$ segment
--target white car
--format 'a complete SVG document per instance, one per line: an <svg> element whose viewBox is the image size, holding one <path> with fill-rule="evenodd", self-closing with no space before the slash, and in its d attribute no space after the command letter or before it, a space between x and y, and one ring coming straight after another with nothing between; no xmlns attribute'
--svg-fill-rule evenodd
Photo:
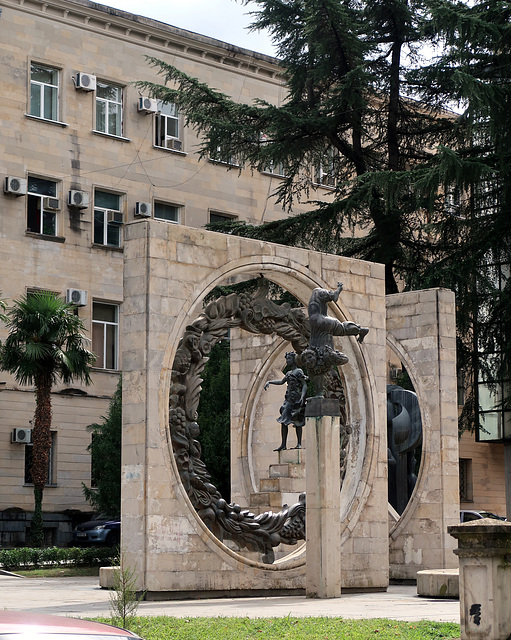
<svg viewBox="0 0 511 640"><path fill-rule="evenodd" d="M462 523L480 519L489 518L504 521L507 519L490 512L474 510L460 510L460 522Z"/></svg>
<svg viewBox="0 0 511 640"><path fill-rule="evenodd" d="M140 640L139 636L129 631L106 624L84 620L44 614L0 610L0 640Z"/></svg>

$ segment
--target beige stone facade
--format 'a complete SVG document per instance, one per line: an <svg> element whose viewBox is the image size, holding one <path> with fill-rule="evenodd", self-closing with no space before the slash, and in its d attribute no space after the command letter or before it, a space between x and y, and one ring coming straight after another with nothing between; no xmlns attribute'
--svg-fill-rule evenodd
<svg viewBox="0 0 511 640"><path fill-rule="evenodd" d="M260 97L277 104L284 98L285 88L274 59L86 0L15 1L1 0L0 80L0 179L10 178L6 193L0 188L0 234L1 268L0 291L8 303L32 289L48 289L66 295L69 289L87 293L87 303L77 308L91 337L93 333L93 307L113 314L113 332L123 333L123 255L122 224L135 220L137 203L151 206L151 216L167 216L191 227L203 227L214 213L258 223L285 215L269 196L280 179L268 173L228 170L225 164L198 160L196 135L178 119L158 120L157 114L138 111L140 94L132 82L159 78L144 57L154 56L175 65L243 102ZM81 483L90 484L90 460L86 450L91 438L85 427L105 414L123 364L119 345L95 371L91 388L78 386L75 394L56 386L54 396L54 481L45 493L44 508L51 513L67 510L90 510L83 497ZM0 379L5 390L0 395L0 474L2 481L0 512L14 507L29 511L33 503L32 486L24 480L25 444L11 443L13 428L29 428L34 408L33 394L2 373ZM90 201L86 208L68 207L69 191L78 191ZM113 238L103 235L95 219L95 210L103 222L113 216L107 227ZM101 110L107 104L117 116L110 122L101 121ZM96 91L80 89L92 75L97 79ZM18 543L24 534L0 538L0 544ZM165 123L167 138L157 138ZM0 325L0 340L6 336L5 329ZM50 531L48 541L60 541ZM44 195L54 198L54 202L43 202ZM47 216L40 218L41 204ZM148 211L139 205L139 214Z"/></svg>

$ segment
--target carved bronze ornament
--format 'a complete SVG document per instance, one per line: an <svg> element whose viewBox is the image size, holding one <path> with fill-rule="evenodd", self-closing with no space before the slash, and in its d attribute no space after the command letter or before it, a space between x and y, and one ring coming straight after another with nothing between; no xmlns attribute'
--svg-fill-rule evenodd
<svg viewBox="0 0 511 640"><path fill-rule="evenodd" d="M292 308L289 303L277 304L267 297L269 282L261 278L256 295L232 293L218 298L208 304L198 318L187 327L176 352L171 375L169 426L173 452L182 483L196 511L208 527L220 541L231 539L241 548L262 553L262 561L271 565L275 558L273 548L281 544L293 544L305 539L305 494L300 495L300 502L277 513L269 512L256 515L234 503L227 504L211 481L211 477L201 457L201 446L198 440L200 428L196 421L202 381L201 375L213 346L227 335L230 328L237 327L255 334L277 335L291 343L296 353L300 354L307 348L310 334L309 321L302 309ZM344 390L338 373L335 369L325 375L325 387L328 397L339 399L341 414L341 481L344 476L346 467L346 454L351 430L346 424Z"/></svg>

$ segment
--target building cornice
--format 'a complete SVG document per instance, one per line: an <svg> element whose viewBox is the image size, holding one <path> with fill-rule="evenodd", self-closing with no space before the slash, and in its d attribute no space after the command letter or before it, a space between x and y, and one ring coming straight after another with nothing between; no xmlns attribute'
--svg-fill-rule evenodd
<svg viewBox="0 0 511 640"><path fill-rule="evenodd" d="M0 0L0 6L11 7L32 14L43 14L47 19L64 23L68 26L75 26L146 47L148 51L153 50L196 60L200 59L208 64L226 66L241 73L261 76L268 80L282 83L282 69L277 58L253 51L148 18L87 0Z"/></svg>

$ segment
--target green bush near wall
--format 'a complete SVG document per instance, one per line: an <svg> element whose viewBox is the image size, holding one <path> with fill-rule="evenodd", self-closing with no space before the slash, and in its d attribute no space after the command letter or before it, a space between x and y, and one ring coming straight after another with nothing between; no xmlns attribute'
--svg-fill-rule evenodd
<svg viewBox="0 0 511 640"><path fill-rule="evenodd" d="M87 566L110 565L116 554L116 549L99 547L81 548L77 547L65 548L50 547L46 548L29 548L24 547L11 549L0 549L0 568L7 570L26 568L31 568L67 566Z"/></svg>

